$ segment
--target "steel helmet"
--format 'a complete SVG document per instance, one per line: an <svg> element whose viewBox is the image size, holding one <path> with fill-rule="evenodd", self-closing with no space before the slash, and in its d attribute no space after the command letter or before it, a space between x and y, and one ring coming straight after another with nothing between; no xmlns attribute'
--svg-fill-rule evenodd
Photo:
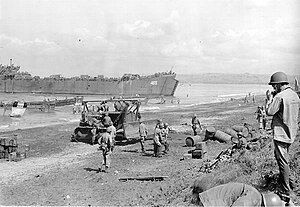
<svg viewBox="0 0 300 207"><path fill-rule="evenodd" d="M280 198L277 194L273 193L268 193L266 194L261 194L264 196L262 196L263 198L264 206L268 207L277 206L281 206L279 207L285 206L285 204Z"/></svg>
<svg viewBox="0 0 300 207"><path fill-rule="evenodd" d="M289 83L288 80L287 75L285 73L281 72L277 72L273 74L270 79L269 85L271 85L281 83Z"/></svg>
<svg viewBox="0 0 300 207"><path fill-rule="evenodd" d="M160 123L159 126L160 129L164 128L164 123Z"/></svg>
<svg viewBox="0 0 300 207"><path fill-rule="evenodd" d="M169 126L168 123L164 123L164 127L168 127Z"/></svg>
<svg viewBox="0 0 300 207"><path fill-rule="evenodd" d="M112 133L112 128L111 127L107 127L106 130L106 132L110 133L111 131Z"/></svg>

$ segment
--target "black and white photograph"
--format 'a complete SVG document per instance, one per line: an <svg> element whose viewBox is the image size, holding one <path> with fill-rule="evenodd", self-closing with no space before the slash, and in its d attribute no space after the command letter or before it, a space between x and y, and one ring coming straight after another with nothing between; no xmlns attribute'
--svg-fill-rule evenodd
<svg viewBox="0 0 300 207"><path fill-rule="evenodd" d="M0 0L0 206L241 206L300 206L300 88L300 0L63 0Z"/></svg>

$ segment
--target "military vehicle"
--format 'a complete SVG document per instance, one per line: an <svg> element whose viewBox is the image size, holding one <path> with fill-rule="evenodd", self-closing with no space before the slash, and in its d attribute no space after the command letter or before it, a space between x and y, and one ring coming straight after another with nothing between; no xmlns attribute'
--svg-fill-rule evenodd
<svg viewBox="0 0 300 207"><path fill-rule="evenodd" d="M135 139L139 138L138 126L139 128L139 119L142 117L139 111L141 103L141 99L110 99L108 100L99 100L83 101L83 109L81 115L81 119L78 127L74 131L71 138L71 141L85 142L91 144L96 144L100 136L105 130L105 123L103 123L105 115L109 116L113 125L115 126L116 130L116 135L115 139L117 142ZM152 138L153 136L155 124L156 120L142 120L147 125L149 133L147 138Z"/></svg>

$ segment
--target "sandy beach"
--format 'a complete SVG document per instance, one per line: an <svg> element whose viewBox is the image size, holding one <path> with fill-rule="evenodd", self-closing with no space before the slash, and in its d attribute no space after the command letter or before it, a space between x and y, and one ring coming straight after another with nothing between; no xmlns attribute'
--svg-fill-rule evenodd
<svg viewBox="0 0 300 207"><path fill-rule="evenodd" d="M102 157L97 145L92 145L76 142L70 142L70 136L79 123L72 123L19 130L12 132L4 132L0 134L11 133L19 133L22 137L20 143L30 145L29 157L18 162L9 162L5 160L0 160L0 205L43 205L64 206L68 205L75 206L128 206L133 205L146 206L195 206L191 202L191 187L195 178L206 176L209 187L229 182L241 182L250 184L263 192L274 190L274 180L279 170L273 154L273 147L270 130L259 131L255 112L258 105L263 105L264 97L256 97L256 102L244 103L243 99L234 99L230 101L203 105L181 109L169 110L162 113L143 112L142 116L146 119L161 119L169 124L171 128L170 139L170 152L160 158L152 157L153 151L152 140L146 140L146 154L140 154L140 144L136 142L128 143L118 143L111 156L112 162L108 173L97 172L97 168L101 165ZM258 139L259 146L248 150L238 151L230 158L221 162L209 173L202 172L201 168L208 159L212 160L223 150L229 147L232 143L223 143L213 140L206 140L207 152L205 159L191 159L183 156L194 147L185 147L185 139L192 134L191 126L185 125L191 123L191 116L196 113L205 128L210 127L223 131L229 127L246 123L252 126L254 134ZM292 197L294 202L300 206L300 185L299 181L300 173L300 141L299 134L290 149L290 158L291 174L295 181L292 186L294 193ZM137 177L140 176L168 176L163 181L145 181L131 180L124 182L118 180L123 177ZM199 135L204 138L205 130Z"/></svg>

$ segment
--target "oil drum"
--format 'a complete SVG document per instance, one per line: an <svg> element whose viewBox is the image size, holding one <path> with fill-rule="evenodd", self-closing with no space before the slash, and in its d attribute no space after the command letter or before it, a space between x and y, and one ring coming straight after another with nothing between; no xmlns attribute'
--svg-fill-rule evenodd
<svg viewBox="0 0 300 207"><path fill-rule="evenodd" d="M238 138L237 133L236 131L230 128L226 128L225 130L225 134L226 133L231 136L235 138Z"/></svg>
<svg viewBox="0 0 300 207"><path fill-rule="evenodd" d="M214 137L215 137L215 139L221 142L230 142L231 140L231 136L224 132L219 130L217 130Z"/></svg>
<svg viewBox="0 0 300 207"><path fill-rule="evenodd" d="M216 132L216 129L213 127L207 127L206 130L205 134L205 138L206 140L209 139L213 139Z"/></svg>
<svg viewBox="0 0 300 207"><path fill-rule="evenodd" d="M187 147L191 147L195 146L196 143L201 142L203 141L202 137L201 137L198 135L194 136L190 136L186 138L186 145Z"/></svg>

